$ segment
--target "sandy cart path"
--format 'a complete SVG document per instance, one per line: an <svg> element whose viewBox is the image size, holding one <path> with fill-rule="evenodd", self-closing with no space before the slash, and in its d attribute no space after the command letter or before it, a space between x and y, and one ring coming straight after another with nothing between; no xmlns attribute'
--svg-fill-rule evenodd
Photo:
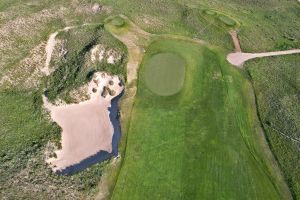
<svg viewBox="0 0 300 200"><path fill-rule="evenodd" d="M284 55L300 53L300 49L293 49L295 50L278 51L272 52L254 53L245 53L241 52L231 53L227 55L227 59L231 64L240 68L243 68L243 64L247 61L251 59L258 58L274 56Z"/></svg>
<svg viewBox="0 0 300 200"><path fill-rule="evenodd" d="M240 44L237 33L236 31L231 31L230 34L232 38L233 43L235 47L235 53L229 53L227 56L227 61L233 65L239 68L243 68L243 64L247 61L251 59L258 58L275 56L286 55L300 53L300 49L296 49L281 51L270 52L256 53L243 53L241 49Z"/></svg>

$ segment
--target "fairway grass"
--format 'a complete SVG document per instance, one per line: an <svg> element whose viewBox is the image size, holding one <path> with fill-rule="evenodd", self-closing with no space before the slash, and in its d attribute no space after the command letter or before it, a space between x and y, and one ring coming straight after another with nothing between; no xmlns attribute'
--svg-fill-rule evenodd
<svg viewBox="0 0 300 200"><path fill-rule="evenodd" d="M171 53L160 53L152 56L149 60L145 61L145 79L146 83L150 90L156 94L163 96L168 96L173 95L180 91L182 87L184 82L185 70L185 63L183 59L179 56L175 54Z"/></svg>
<svg viewBox="0 0 300 200"><path fill-rule="evenodd" d="M125 158L111 199L129 199L133 200L148 199L281 199L290 199L289 192L287 188L270 157L269 150L264 144L264 139L256 116L254 100L250 83L245 79L241 73L227 64L224 55L218 50L190 42L165 38L161 39L155 39L148 48L139 72L138 89L129 130ZM185 79L182 89L176 94L172 96L161 96L153 94L147 85L147 74L148 62L156 53L170 53L177 54L185 60Z"/></svg>

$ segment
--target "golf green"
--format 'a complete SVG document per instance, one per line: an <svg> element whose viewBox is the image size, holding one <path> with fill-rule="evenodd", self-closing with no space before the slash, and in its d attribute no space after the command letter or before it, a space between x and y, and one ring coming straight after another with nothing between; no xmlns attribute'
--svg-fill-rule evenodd
<svg viewBox="0 0 300 200"><path fill-rule="evenodd" d="M182 87L184 82L185 72L185 63L184 59L179 56L173 53L161 53L154 55L145 63L144 62L145 68L145 80L148 87L152 92L158 95L164 96L168 96L173 95L180 91Z"/></svg>

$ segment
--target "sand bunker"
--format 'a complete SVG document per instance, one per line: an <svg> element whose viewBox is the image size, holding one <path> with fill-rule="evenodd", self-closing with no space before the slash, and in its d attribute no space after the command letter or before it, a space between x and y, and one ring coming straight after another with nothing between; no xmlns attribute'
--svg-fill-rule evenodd
<svg viewBox="0 0 300 200"><path fill-rule="evenodd" d="M51 167L54 172L60 172L69 167L78 164L82 161L91 157L102 151L110 153L112 152L112 141L114 132L114 128L109 116L110 114L109 109L111 106L112 99L118 96L123 91L123 87L120 83L118 76L111 76L101 72L97 72L94 76L93 80L89 83L89 87L90 100L82 102L78 104L73 104L60 106L56 106L48 102L47 98L43 96L44 105L50 112L52 118L62 129L62 149L55 152L56 156L45 161L51 166Z"/></svg>

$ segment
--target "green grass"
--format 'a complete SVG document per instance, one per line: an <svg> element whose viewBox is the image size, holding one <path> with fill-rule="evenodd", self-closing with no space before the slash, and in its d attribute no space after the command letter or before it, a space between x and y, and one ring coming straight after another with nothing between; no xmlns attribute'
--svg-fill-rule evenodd
<svg viewBox="0 0 300 200"><path fill-rule="evenodd" d="M1 126L0 133L0 154L4 155L14 154L32 146L40 141L40 139L53 132L53 130L47 120L42 117L39 106L41 106L39 99L33 92L7 90L5 91L1 91L0 96L1 107L0 112L0 122Z"/></svg>
<svg viewBox="0 0 300 200"><path fill-rule="evenodd" d="M299 31L294 27L299 27L299 3L295 1L281 2L277 0L259 1L241 0L219 1L212 2L208 0L203 0L200 2L197 0L181 1L177 0L167 0L163 1L159 0L134 0L130 1L122 0L119 1L103 0L102 3L112 6L114 9L112 14L123 14L127 16L148 32L159 33L168 33L200 38L210 43L229 50L234 50L228 31L232 27L227 27L219 20L209 20L208 18L214 19L217 16L208 16L204 20L203 15L199 14L199 10L212 10L216 12L223 13L240 23L240 30L239 35L241 39L241 43L243 50L251 52L256 51L273 50L278 49L276 42L287 37L292 38L295 43L300 40ZM144 23L139 19L145 15L157 19L163 25L159 26L155 23Z"/></svg>
<svg viewBox="0 0 300 200"><path fill-rule="evenodd" d="M299 103L300 85L300 81L299 77L300 71L299 65L300 59L299 55L290 55L273 58L260 59L247 63L247 69L251 77L257 97L258 107L262 124L263 124L271 148L274 153L291 189L294 195L295 199L300 199L300 173L299 168L294 166L300 166L300 157L299 153L300 145L300 107Z"/></svg>
<svg viewBox="0 0 300 200"><path fill-rule="evenodd" d="M268 149L263 147L263 137L260 133L260 129L255 110L254 100L251 91L251 87L240 72L226 64L224 55L218 50L182 41L163 39L152 42L148 49L139 73L138 90L131 120L124 162L111 199L248 199L286 199L285 190L281 188L282 184L274 171L273 165L266 155ZM180 55L186 61L186 69L184 86L178 94L166 97L155 95L147 89L146 81L143 77L147 71L147 60L151 59L152 54L168 52Z"/></svg>
<svg viewBox="0 0 300 200"><path fill-rule="evenodd" d="M185 72L185 63L183 59L179 56L175 54L169 53L160 53L152 56L149 60L145 62L145 77L141 77L145 79L147 85L151 91L158 95L165 96L173 95L180 91L182 87L184 82Z"/></svg>
<svg viewBox="0 0 300 200"><path fill-rule="evenodd" d="M18 33L10 35L2 41L14 40L11 44L11 49L3 48L0 77L4 76L8 70L19 67L19 62L27 56L30 50L43 41L47 40L49 34L67 25L80 24L86 22L100 22L109 15L122 13L134 21L145 30L155 33L167 33L176 34L199 38L230 51L234 49L231 39L227 32L229 28L225 28L216 20L211 20L198 13L199 9L217 10L237 20L241 23L239 34L243 51L252 52L296 48L300 48L300 38L299 31L296 27L300 27L299 14L300 4L296 1L285 1L271 0L261 1L239 0L222 1L198 0L181 1L177 0L120 0L116 1L106 0L88 0L78 1L78 5L90 7L96 2L108 7L112 12L102 12L97 14L80 12L81 8L75 8L74 2L51 0L41 2L29 0L24 1L16 0L1 0L0 5L1 17L0 21L1 25L9 22L18 18L28 17L44 9L58 9L65 6L64 16L56 17L46 22L36 23L31 27L36 29L34 34L23 36ZM250 62L248 66L256 68L251 70L251 75L258 101L259 110L270 145L278 160L288 182L294 193L295 198L300 199L299 172L295 166L299 166L299 147L295 147L294 143L281 137L279 132L273 129L276 124L275 129L292 136L299 128L298 124L289 127L289 122L295 120L295 113L298 108L298 96L293 94L291 88L298 84L294 67L298 64L296 55L277 59L269 58L261 63ZM28 95L35 91L16 91L15 87L6 92L0 91L1 96L0 107L2 115L1 133L15 135L4 137L21 138L22 132L17 120L10 119L10 115L17 117L17 113L12 115L11 110L22 102L25 108L13 109L19 111L32 111L33 101ZM9 158L15 156L14 164L7 164L6 157L0 163L0 171L2 172L1 177L8 174L14 177L7 165L14 167L20 165L25 166L28 159L26 152L31 145L27 140L20 144L11 139L12 143L4 146L12 149L24 147L25 151L19 156L12 154ZM119 73L120 68L114 68L109 65L101 65L97 64L84 69L93 71L97 69L110 70L114 73ZM79 85L84 82L89 71L81 71L75 83ZM33 120L34 125L27 127L28 132L39 134L35 126L39 124L38 119ZM140 16L146 16L150 19L156 19L159 23L145 23ZM30 156L35 156L39 150L34 147ZM90 36L88 32L80 38L82 39ZM88 182L87 178L82 173L82 180ZM281 112L285 113L283 118L276 114ZM32 180L39 178L31 175ZM68 91L72 87L68 87L63 90ZM10 105L4 105L9 99ZM111 41L104 36L103 40ZM95 177L92 172L88 176ZM272 128L265 122L271 123ZM52 181L57 183L57 178ZM274 120L271 116L277 116ZM16 189L19 193L23 191ZM28 192L29 196L34 194ZM74 39L74 44L78 41ZM6 141L1 141L3 145ZM18 199L16 195L13 199ZM35 3L29 6L31 2ZM21 22L27 23L27 20ZM3 123L8 121L12 123Z"/></svg>
<svg viewBox="0 0 300 200"><path fill-rule="evenodd" d="M111 21L112 25L119 27L120 27L124 26L125 22L121 17L116 17Z"/></svg>
<svg viewBox="0 0 300 200"><path fill-rule="evenodd" d="M220 20L224 23L229 26L235 26L236 24L235 20L234 20L231 18L225 15L221 15L217 18Z"/></svg>
<svg viewBox="0 0 300 200"><path fill-rule="evenodd" d="M239 27L239 23L234 19L231 17L227 16L227 15L216 10L212 10L206 9L202 10L201 8L200 12L201 14L205 14L209 16L211 18L215 20L216 19L224 25L226 25L226 26L222 28L226 30L229 27L233 28L237 28ZM217 21L213 22L217 25L218 23Z"/></svg>

